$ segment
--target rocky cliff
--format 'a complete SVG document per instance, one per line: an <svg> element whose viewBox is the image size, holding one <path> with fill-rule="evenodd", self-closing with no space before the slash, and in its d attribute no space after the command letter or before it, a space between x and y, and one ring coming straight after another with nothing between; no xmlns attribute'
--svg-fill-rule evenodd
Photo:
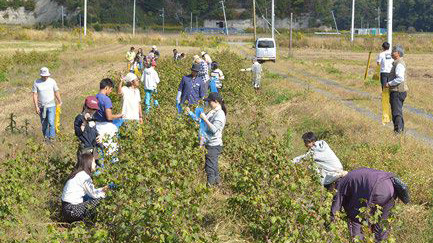
<svg viewBox="0 0 433 243"><path fill-rule="evenodd" d="M42 24L48 24L58 20L61 18L61 6L53 1L49 0L34 0L36 5L34 11L27 11L22 7L15 9L7 8L9 9L0 12L0 23L5 24L29 25Z"/></svg>

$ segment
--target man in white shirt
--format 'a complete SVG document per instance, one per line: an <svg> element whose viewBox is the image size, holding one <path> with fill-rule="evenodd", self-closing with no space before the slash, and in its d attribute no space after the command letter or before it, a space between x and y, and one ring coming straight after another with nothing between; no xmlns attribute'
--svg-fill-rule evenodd
<svg viewBox="0 0 433 243"><path fill-rule="evenodd" d="M32 91L33 95L33 100L35 111L40 117L42 125L42 132L46 142L51 143L55 136L55 127L54 123L56 110L56 104L55 100L57 100L57 105L61 106L62 103L60 95L59 89L55 80L49 77L51 76L48 68L44 67L40 70L41 78L36 80L33 85Z"/></svg>
<svg viewBox="0 0 433 243"><path fill-rule="evenodd" d="M243 69L239 70L243 72L248 71L249 71L253 73L253 78L252 83L255 90L257 91L260 89L261 81L262 66L261 65L256 58L253 58L252 60L253 64L251 68Z"/></svg>
<svg viewBox="0 0 433 243"><path fill-rule="evenodd" d="M140 122L140 124L143 123L141 106L140 102L141 102L140 92L138 88L139 86L139 80L136 75L132 73L128 73L125 78L126 87L122 87L122 83L121 81L118 87L118 94L123 96L123 101L122 112L125 120L135 120Z"/></svg>
<svg viewBox="0 0 433 243"><path fill-rule="evenodd" d="M403 109L403 104L407 95L408 88L407 83L406 69L406 65L403 59L404 53L404 49L400 46L395 46L392 51L392 57L394 60L393 66L390 73L389 81L384 86L390 88L390 101L392 114L392 118L394 126L394 132L399 133L403 132L404 128L404 123L403 114L402 107Z"/></svg>
<svg viewBox="0 0 433 243"><path fill-rule="evenodd" d="M387 42L383 42L382 47L383 51L378 55L377 59L377 63L380 67L380 79L382 87L383 88L388 81L389 75L390 71L391 72L393 60L391 55L390 44Z"/></svg>
<svg viewBox="0 0 433 243"><path fill-rule="evenodd" d="M304 141L305 146L309 149L307 153L298 157L294 158L292 162L296 164L301 162L304 160L313 159L317 166L317 171L322 179L320 181L323 186L329 190L333 190L335 187L335 182L347 173L343 170L343 166L338 158L326 142L322 140L317 141L317 138L314 133L310 132L306 132L302 137Z"/></svg>

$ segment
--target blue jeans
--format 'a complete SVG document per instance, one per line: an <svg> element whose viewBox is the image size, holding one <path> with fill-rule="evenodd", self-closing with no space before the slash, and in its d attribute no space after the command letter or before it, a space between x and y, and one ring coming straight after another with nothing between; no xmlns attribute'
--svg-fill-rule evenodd
<svg viewBox="0 0 433 243"><path fill-rule="evenodd" d="M151 103L152 93L155 91L151 90L145 90L145 112L148 113L149 113L151 107Z"/></svg>
<svg viewBox="0 0 433 243"><path fill-rule="evenodd" d="M46 111L45 118L42 116L44 116L43 111L45 109L41 108L40 111L40 116L42 127L42 132L45 138L51 138L55 137L55 125L54 125L56 110L56 106L52 106L54 107L50 107L46 108Z"/></svg>

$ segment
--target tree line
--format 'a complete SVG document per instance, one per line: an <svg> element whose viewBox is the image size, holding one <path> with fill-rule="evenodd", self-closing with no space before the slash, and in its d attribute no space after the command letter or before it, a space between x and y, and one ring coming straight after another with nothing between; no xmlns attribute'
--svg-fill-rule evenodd
<svg viewBox="0 0 433 243"><path fill-rule="evenodd" d="M162 24L162 9L164 9L165 22L172 25L178 25L189 26L192 12L194 25L196 16L199 23L206 19L223 19L223 13L220 1L210 0L137 0L137 25L144 28ZM311 17L310 26L314 28L324 25L329 26L334 26L331 11L334 11L337 23L339 29L350 29L352 0L275 0L275 6L276 18L287 18L292 11L297 17L301 14L307 14ZM396 30L403 31L411 30L424 31L433 31L433 9L430 0L394 0L394 25ZM89 22L102 24L111 23L128 24L132 23L133 0L88 0L88 6ZM356 0L356 6L355 25L357 29L361 27L368 28L386 27L387 5L388 0ZM252 17L252 0L225 0L227 19L247 19ZM258 16L271 17L271 0L256 0L256 12ZM82 10L83 0L53 0L58 3L64 5L72 12L79 8ZM25 3L28 9L32 0L20 0L14 1L0 0L0 8Z"/></svg>

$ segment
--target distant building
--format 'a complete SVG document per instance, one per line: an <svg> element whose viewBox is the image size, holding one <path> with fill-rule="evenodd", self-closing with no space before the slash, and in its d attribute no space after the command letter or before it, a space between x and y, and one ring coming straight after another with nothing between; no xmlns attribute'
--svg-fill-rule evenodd
<svg viewBox="0 0 433 243"><path fill-rule="evenodd" d="M385 28L355 28L355 34L360 35L372 35L374 36L379 35L383 35L387 33L387 29Z"/></svg>
<svg viewBox="0 0 433 243"><path fill-rule="evenodd" d="M227 20L227 24L229 28L242 29L244 30L249 28L253 28L253 23L252 19L246 19L242 20ZM305 29L310 27L310 16L306 14L299 17L295 18L294 17L293 26L294 29ZM277 28L286 29L290 28L290 18L285 18L283 19L275 19L275 27ZM218 20L204 20L204 26L202 27L209 28L221 28L221 24L225 21L220 19ZM257 16L257 28L268 28L269 24L265 21L263 17ZM268 19L269 23L271 22L271 19Z"/></svg>

